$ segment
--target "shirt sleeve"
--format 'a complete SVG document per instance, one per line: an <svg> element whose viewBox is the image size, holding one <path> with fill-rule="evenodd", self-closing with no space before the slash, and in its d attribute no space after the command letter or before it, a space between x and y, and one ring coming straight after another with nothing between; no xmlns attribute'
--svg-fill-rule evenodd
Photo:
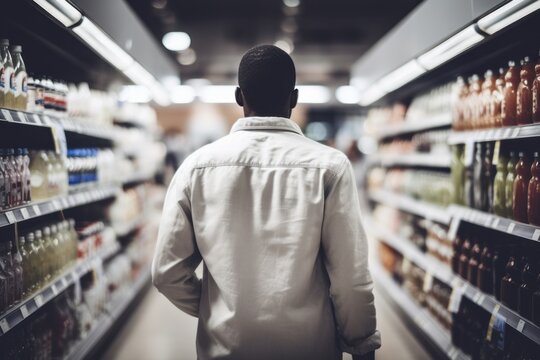
<svg viewBox="0 0 540 360"><path fill-rule="evenodd" d="M374 303L373 284L368 267L368 251L367 240L361 223L359 201L352 166L347 159L344 169L330 186L326 199L322 232L322 245L325 266L330 280L330 296L332 300L340 340L341 350L353 354L362 355L381 347L380 333L376 330L376 313Z"/></svg>
<svg viewBox="0 0 540 360"><path fill-rule="evenodd" d="M152 266L152 279L154 286L176 306L183 311L193 316L198 317L201 288L201 280L195 275L195 270L202 260L196 244L193 227L189 193L189 181L187 171L181 166L173 178L166 195Z"/></svg>

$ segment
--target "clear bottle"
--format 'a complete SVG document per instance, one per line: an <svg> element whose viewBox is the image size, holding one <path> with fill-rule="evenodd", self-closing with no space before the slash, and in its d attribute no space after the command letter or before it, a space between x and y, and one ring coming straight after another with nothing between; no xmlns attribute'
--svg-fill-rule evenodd
<svg viewBox="0 0 540 360"><path fill-rule="evenodd" d="M73 254L72 255L75 262L78 258L78 249L79 241L77 232L75 226L75 220L73 219L69 219L69 226L70 240L72 244L72 250Z"/></svg>
<svg viewBox="0 0 540 360"><path fill-rule="evenodd" d="M12 147L9 151L9 160L11 164L12 170L14 174L15 184L15 189L12 188L12 190L15 190L13 194L15 201L15 206L22 205L22 175L17 165L16 156L16 151Z"/></svg>
<svg viewBox="0 0 540 360"><path fill-rule="evenodd" d="M4 240L0 241L0 269L6 277L6 297L7 307L11 307L15 301L15 275L13 269L11 255L9 248L9 241Z"/></svg>
<svg viewBox="0 0 540 360"><path fill-rule="evenodd" d="M23 153L22 157L23 163L23 172L24 178L26 182L25 189L26 187L26 192L25 196L26 202L30 202L32 200L31 181L30 162L29 151L27 148L23 148Z"/></svg>
<svg viewBox="0 0 540 360"><path fill-rule="evenodd" d="M42 231L38 229L35 233L36 235L35 242L34 242L37 250L37 254L40 277L38 280L39 287L40 287L47 283L51 277L49 270L47 249L46 249Z"/></svg>
<svg viewBox="0 0 540 360"><path fill-rule="evenodd" d="M8 242L9 246L8 250L9 252L8 257L10 258L13 271L14 275L14 303L18 303L23 297L23 278L22 257L18 249L14 240Z"/></svg>
<svg viewBox="0 0 540 360"><path fill-rule="evenodd" d="M28 98L27 74L26 69L22 55L22 46L18 45L13 45L11 48L11 52L13 61L14 71L14 90L15 108L19 110L26 111L27 100Z"/></svg>
<svg viewBox="0 0 540 360"><path fill-rule="evenodd" d="M45 250L45 263L47 271L46 280L48 281L55 276L56 270L56 265L54 241L50 227L46 226L43 230L43 246Z"/></svg>
<svg viewBox="0 0 540 360"><path fill-rule="evenodd" d="M34 78L35 77L31 74L28 75L27 86L28 90L27 92L27 96L26 111L34 113L35 112L37 112L36 105L37 95L36 86Z"/></svg>
<svg viewBox="0 0 540 360"><path fill-rule="evenodd" d="M1 265L0 267L0 313L3 313L8 307L8 296L9 278L9 274L5 273ZM1 259L1 252L0 255L0 263L2 262ZM0 246L0 253L1 251L1 244Z"/></svg>
<svg viewBox="0 0 540 360"><path fill-rule="evenodd" d="M26 243L26 236L20 236L18 242L18 253L21 257L17 259L18 262L20 258L20 263L22 267L23 281L23 290L22 288L23 295L23 299L29 296L31 292L32 284L32 279L31 275L32 270L30 261L30 257L28 251L27 252L28 247Z"/></svg>
<svg viewBox="0 0 540 360"><path fill-rule="evenodd" d="M36 78L34 78L34 82L36 91L35 106L35 112L39 113L43 113L44 111L44 88L43 84L42 79Z"/></svg>
<svg viewBox="0 0 540 360"><path fill-rule="evenodd" d="M12 86L14 83L14 70L13 63L9 49L9 40L5 39L0 39L0 56L1 62L3 66L3 71L0 75L1 75L0 82L0 86L3 91L2 97L0 99L0 106L7 108L13 108L14 104L14 94Z"/></svg>
<svg viewBox="0 0 540 360"><path fill-rule="evenodd" d="M491 117L495 127L502 127L502 105L504 90L504 69L500 67L499 74L495 81L495 86L492 93L491 97L490 110L490 117Z"/></svg>
<svg viewBox="0 0 540 360"><path fill-rule="evenodd" d="M42 150L38 151L33 151L30 164L31 182L31 189L34 200L41 200L46 199L54 195L49 193L50 186L49 183L49 176L52 175L52 166L50 162L46 152Z"/></svg>
<svg viewBox="0 0 540 360"><path fill-rule="evenodd" d="M47 156L49 160L49 191L52 196L56 196L60 194L61 180L62 177L61 168L58 163L58 157L54 151L48 151Z"/></svg>
<svg viewBox="0 0 540 360"><path fill-rule="evenodd" d="M481 110L480 123L482 128L491 128L495 126L495 122L491 115L490 108L491 101L491 97L493 92L496 88L496 80L491 70L487 70L484 76L484 81L482 85L481 102Z"/></svg>
<svg viewBox="0 0 540 360"><path fill-rule="evenodd" d="M517 163L517 158L515 152L511 151L509 160L507 164L507 175L506 179L505 184L506 217L512 219L513 219L513 186L515 178L516 172L515 167Z"/></svg>
<svg viewBox="0 0 540 360"><path fill-rule="evenodd" d="M51 266L54 270L53 272L54 274L58 273L61 268L63 268L64 263L63 262L62 255L60 247L60 243L57 225L53 224L51 227Z"/></svg>
<svg viewBox="0 0 540 360"><path fill-rule="evenodd" d="M16 149L15 160L16 166L18 174L20 175L21 181L20 193L21 203L22 204L28 203L30 199L28 199L28 192L27 188L28 182L26 178L27 174L24 167L24 151L21 147Z"/></svg>
<svg viewBox="0 0 540 360"><path fill-rule="evenodd" d="M27 235L27 250L29 262L28 266L30 270L30 281L29 279L30 287L30 292L34 292L39 288L43 278L43 270L40 266L41 261L40 257L41 253L39 243L36 242L36 237L34 232L32 232Z"/></svg>
<svg viewBox="0 0 540 360"><path fill-rule="evenodd" d="M539 58L534 68L535 74L532 87L532 119L533 123L540 123L540 51L539 54Z"/></svg>

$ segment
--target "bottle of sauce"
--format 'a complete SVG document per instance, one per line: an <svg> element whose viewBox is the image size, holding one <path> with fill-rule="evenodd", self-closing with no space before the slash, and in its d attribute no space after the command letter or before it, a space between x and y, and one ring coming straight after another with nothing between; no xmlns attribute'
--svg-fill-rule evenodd
<svg viewBox="0 0 540 360"><path fill-rule="evenodd" d="M453 249L452 259L451 263L452 269L455 274L459 274L459 267L461 251L463 244L463 238L459 235L457 235L452 245Z"/></svg>
<svg viewBox="0 0 540 360"><path fill-rule="evenodd" d="M14 70L14 88L15 108L19 110L26 111L28 95L27 78L27 74L25 65L22 56L22 46L18 45L11 46L11 48Z"/></svg>
<svg viewBox="0 0 540 360"><path fill-rule="evenodd" d="M502 112L502 126L511 126L516 125L516 95L517 89L519 82L519 69L516 65L514 61L510 61L508 65L509 67L505 75L505 86L503 95L503 99L501 108Z"/></svg>
<svg viewBox="0 0 540 360"><path fill-rule="evenodd" d="M535 289L535 284L537 272L535 266L535 261L526 261L522 271L521 276L522 282L519 291L519 295L518 312L527 319L531 319L532 315L533 298L533 294Z"/></svg>
<svg viewBox="0 0 540 360"><path fill-rule="evenodd" d="M493 254L492 265L493 280L492 282L493 292L497 300L501 300L501 281L504 275L505 271L505 267L507 260L507 258L504 253L504 249L499 246L498 245L495 249Z"/></svg>
<svg viewBox="0 0 540 360"><path fill-rule="evenodd" d="M482 143L475 143L475 155L473 165L473 189L474 208L481 210L485 203L485 195L486 195L484 187L483 174L484 153Z"/></svg>
<svg viewBox="0 0 540 360"><path fill-rule="evenodd" d="M469 258L472 246L471 240L468 237L464 239L459 260L458 272L460 276L464 279L468 279L468 268Z"/></svg>
<svg viewBox="0 0 540 360"><path fill-rule="evenodd" d="M452 159L451 172L454 191L453 194L454 198L453 202L456 204L464 205L464 193L465 171L465 166L463 160L463 146L457 145L452 147Z"/></svg>
<svg viewBox="0 0 540 360"><path fill-rule="evenodd" d="M508 261L506 267L506 275L502 278L501 283L501 302L505 305L514 310L517 310L518 306L519 298L519 292L520 284L518 280L521 278L519 269L515 257L511 256Z"/></svg>
<svg viewBox="0 0 540 360"><path fill-rule="evenodd" d="M496 173L493 184L493 209L495 214L499 216L506 216L505 184L506 179L507 175L507 165L508 161L507 157L501 154L498 159L496 167Z"/></svg>
<svg viewBox="0 0 540 360"><path fill-rule="evenodd" d="M12 85L14 82L14 70L13 63L9 49L9 40L5 39L0 39L0 56L1 62L3 66L3 71L0 75L1 75L0 82L0 86L3 91L0 100L0 106L6 108L12 108L14 105L14 95Z"/></svg>
<svg viewBox="0 0 540 360"><path fill-rule="evenodd" d="M492 160L493 162L493 143L489 142L485 144L485 153L483 158L482 169L482 181L484 193L482 206L481 210L492 213L493 211L493 191L494 193L493 184L494 178Z"/></svg>
<svg viewBox="0 0 540 360"><path fill-rule="evenodd" d="M528 222L527 207L527 201L528 197L527 195L529 182L531 177L531 166L529 161L523 152L519 152L519 160L516 165L516 175L513 186L513 214L514 220L526 223Z"/></svg>
<svg viewBox="0 0 540 360"><path fill-rule="evenodd" d="M492 101L492 95L496 88L496 79L492 71L488 69L484 76L484 81L482 85L482 96L481 123L483 128L490 128L495 127L495 121L490 110L491 105Z"/></svg>
<svg viewBox="0 0 540 360"><path fill-rule="evenodd" d="M516 124L521 125L532 123L532 85L535 76L534 67L529 57L525 57L521 62L520 81L517 89L516 104Z"/></svg>
<svg viewBox="0 0 540 360"><path fill-rule="evenodd" d="M527 198L527 211L528 219L529 223L533 225L540 226L540 163L539 152L535 152L533 162L531 166L531 178L528 185Z"/></svg>
<svg viewBox="0 0 540 360"><path fill-rule="evenodd" d="M478 273L477 284L479 289L483 292L489 294L493 294L492 283L492 279L493 275L492 266L493 256L490 248L487 244L482 251L480 263L478 267Z"/></svg>
<svg viewBox="0 0 540 360"><path fill-rule="evenodd" d="M468 265L467 280L474 286L478 287L478 268L480 264L480 260L482 251L482 247L479 241L476 241L474 245L471 250L471 253Z"/></svg>
<svg viewBox="0 0 540 360"><path fill-rule="evenodd" d="M471 121L473 129L478 129L482 127L481 117L482 107L482 81L479 76L475 74L471 77L470 82L470 111L472 116Z"/></svg>
<svg viewBox="0 0 540 360"><path fill-rule="evenodd" d="M509 160L507 166L507 177L505 183L505 190L506 212L506 217L513 220L513 191L514 187L513 186L516 174L515 168L517 163L517 158L515 152L511 151Z"/></svg>
<svg viewBox="0 0 540 360"><path fill-rule="evenodd" d="M503 68L499 68L499 73L495 80L495 85L493 89L491 96L490 111L490 117L494 123L494 127L502 127L502 105L504 90L504 76L505 72Z"/></svg>
<svg viewBox="0 0 540 360"><path fill-rule="evenodd" d="M535 74L532 86L532 120L535 124L540 122L540 52L539 54L539 58L534 68Z"/></svg>

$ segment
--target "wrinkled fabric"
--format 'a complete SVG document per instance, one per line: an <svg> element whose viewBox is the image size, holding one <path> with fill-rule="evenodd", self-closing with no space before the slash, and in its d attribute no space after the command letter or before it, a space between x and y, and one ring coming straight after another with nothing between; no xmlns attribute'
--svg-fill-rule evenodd
<svg viewBox="0 0 540 360"><path fill-rule="evenodd" d="M371 277L368 270L367 243L360 221L360 212L352 167L343 153L307 139L294 122L284 117L240 118L234 125L230 134L198 150L188 157L177 171L167 192L152 269L153 284L178 308L198 318L197 351L199 359L341 359L342 351L361 355L380 347L380 336L377 330ZM204 265L203 279L198 279L194 272L202 260ZM170 336L182 336L182 328L178 333Z"/></svg>

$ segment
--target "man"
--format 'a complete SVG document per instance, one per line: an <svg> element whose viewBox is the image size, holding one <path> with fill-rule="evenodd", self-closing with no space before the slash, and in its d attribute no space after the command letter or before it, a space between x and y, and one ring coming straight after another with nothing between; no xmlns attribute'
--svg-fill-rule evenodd
<svg viewBox="0 0 540 360"><path fill-rule="evenodd" d="M341 359L343 351L354 354L355 359L370 359L381 343L376 323L371 280L368 267L366 239L361 224L354 174L345 154L305 138L297 125L288 118L297 103L298 92L295 88L295 68L291 58L275 46L259 46L248 51L242 59L239 68L239 86L236 90L236 102L243 107L245 116L234 124L230 134L190 155L175 174L166 196L152 271L154 285L178 308L198 318L197 351L199 359L305 359L316 360ZM202 260L204 267L203 279L198 279L194 272Z"/></svg>

